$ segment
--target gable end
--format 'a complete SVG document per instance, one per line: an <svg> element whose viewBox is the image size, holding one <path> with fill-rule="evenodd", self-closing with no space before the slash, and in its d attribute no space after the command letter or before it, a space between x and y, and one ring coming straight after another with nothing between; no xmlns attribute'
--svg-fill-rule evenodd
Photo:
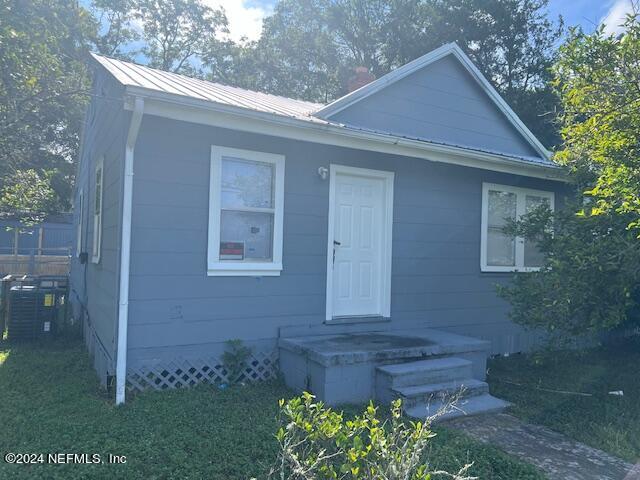
<svg viewBox="0 0 640 480"><path fill-rule="evenodd" d="M486 79L464 52L455 44L447 44L401 67L373 82L333 102L315 113L316 117L357 127L428 141L522 157L536 157L550 164L549 157L550 153L524 124Z"/></svg>

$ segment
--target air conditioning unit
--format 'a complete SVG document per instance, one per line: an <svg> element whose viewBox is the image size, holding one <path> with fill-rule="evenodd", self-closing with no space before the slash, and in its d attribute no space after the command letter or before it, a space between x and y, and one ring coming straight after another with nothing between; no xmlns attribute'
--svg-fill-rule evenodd
<svg viewBox="0 0 640 480"><path fill-rule="evenodd" d="M59 319L66 300L67 288L56 283L37 282L29 285L25 284L13 286L9 291L7 323L7 338L12 341L34 340L54 336L57 330L58 323L63 319Z"/></svg>

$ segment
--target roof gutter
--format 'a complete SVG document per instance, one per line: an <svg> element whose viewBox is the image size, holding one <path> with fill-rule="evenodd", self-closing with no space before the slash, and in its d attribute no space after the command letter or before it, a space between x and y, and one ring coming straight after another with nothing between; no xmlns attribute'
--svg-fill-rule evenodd
<svg viewBox="0 0 640 480"><path fill-rule="evenodd" d="M144 110L144 98L136 96L133 102L132 113L125 150L124 178L122 216L121 244L119 286L118 330L117 341L116 374L116 406L125 403L128 338L128 317L131 240L133 186L134 164L134 151Z"/></svg>

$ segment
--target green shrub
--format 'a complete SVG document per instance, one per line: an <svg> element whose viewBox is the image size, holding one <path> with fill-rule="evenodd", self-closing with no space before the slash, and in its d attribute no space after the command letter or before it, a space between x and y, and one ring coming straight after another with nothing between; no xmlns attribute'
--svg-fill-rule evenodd
<svg viewBox="0 0 640 480"><path fill-rule="evenodd" d="M580 214L581 205L569 204L553 213L543 207L524 215L520 222L511 222L505 232L537 241L540 250L546 255L546 264L537 272L517 273L512 283L498 287L499 294L513 305L510 316L517 323L528 327L543 328L552 333L555 340L568 341L577 336L595 336L601 333L618 329L630 329L640 325L640 243L636 237L637 232L625 228L631 220L629 216L609 214L593 215L585 208Z"/></svg>
<svg viewBox="0 0 640 480"><path fill-rule="evenodd" d="M371 402L363 413L350 420L345 419L342 412L338 412L324 406L323 402L314 402L315 396L305 392L302 396L286 401L280 400L280 420L281 426L276 435L280 447L277 460L270 474L270 478L284 480L327 480L332 479L371 480L386 479L429 480L434 475L461 480L473 478L467 475L468 465L455 474L439 471L431 471L425 451L435 436L430 427L430 418L425 422L405 422L402 416L400 400L392 402L390 419L384 421L378 418L378 409Z"/></svg>
<svg viewBox="0 0 640 480"><path fill-rule="evenodd" d="M251 354L251 349L243 344L242 340L238 339L233 339L226 342L227 349L225 351L222 355L222 360L224 368L227 370L229 383L234 384L239 382L242 378L243 372L247 366L247 362Z"/></svg>

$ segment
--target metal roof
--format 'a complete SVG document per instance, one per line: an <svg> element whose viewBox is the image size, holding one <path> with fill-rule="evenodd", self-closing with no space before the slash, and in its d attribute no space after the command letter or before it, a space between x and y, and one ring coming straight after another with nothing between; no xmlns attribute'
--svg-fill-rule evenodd
<svg viewBox="0 0 640 480"><path fill-rule="evenodd" d="M207 81L106 57L91 53L92 57L120 82L124 86L141 88L162 93L213 102L219 104L289 117L318 124L330 125L348 130L373 133L393 137L419 141L427 144L449 146L472 151L486 153L516 160L526 164L550 167L558 166L546 158L516 155L509 153L436 141L426 138L413 137L368 129L357 126L339 123L314 115L324 109L325 105L240 88Z"/></svg>
<svg viewBox="0 0 640 480"><path fill-rule="evenodd" d="M92 54L93 58L109 71L119 82L126 86L138 87L207 101L302 119L314 120L310 115L324 106L324 105L244 89L193 78L132 63Z"/></svg>

